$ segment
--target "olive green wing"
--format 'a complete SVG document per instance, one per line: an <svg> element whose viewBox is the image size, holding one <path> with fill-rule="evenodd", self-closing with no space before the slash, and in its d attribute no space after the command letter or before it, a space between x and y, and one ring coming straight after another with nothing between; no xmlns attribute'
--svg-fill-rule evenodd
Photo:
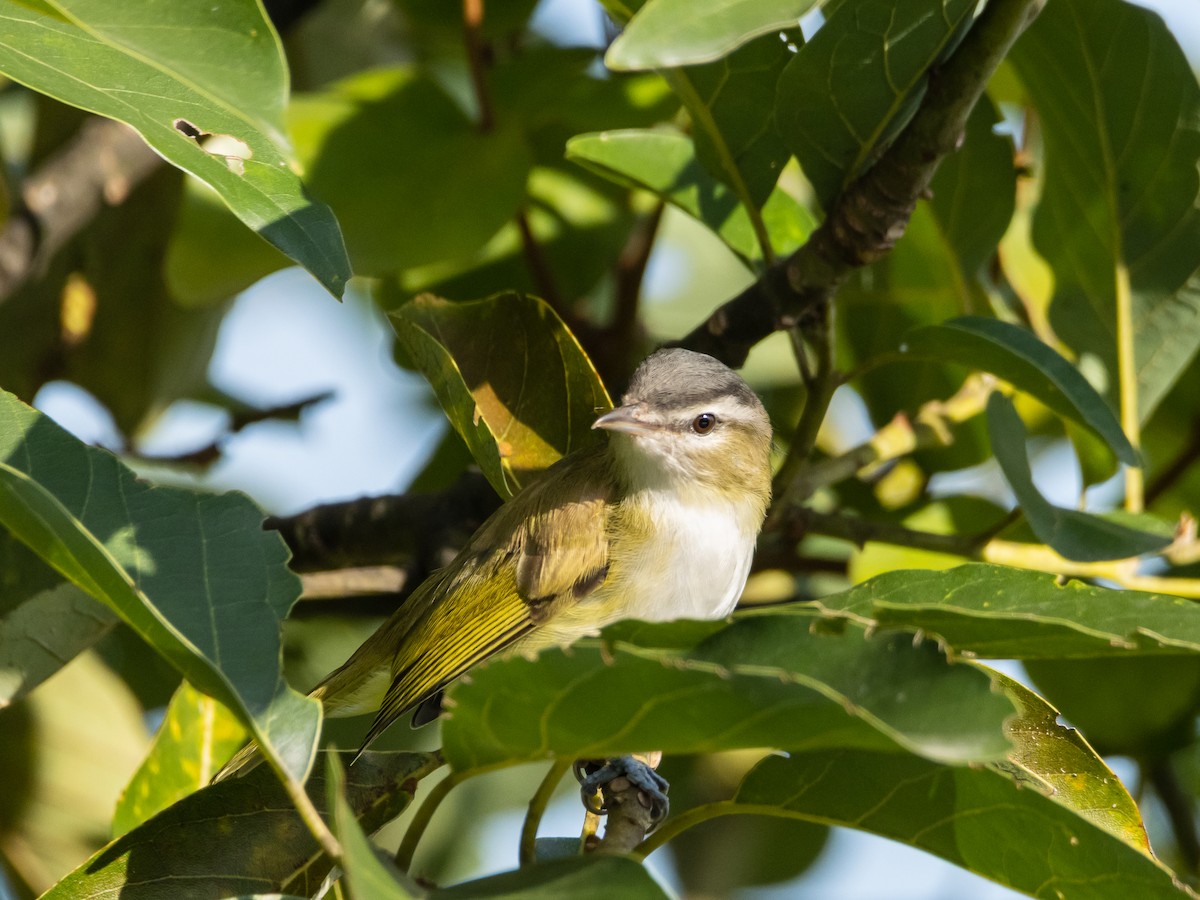
<svg viewBox="0 0 1200 900"><path fill-rule="evenodd" d="M387 644L395 649L391 669L392 679L375 720L363 743L364 747L408 710L429 698L478 663L509 646L553 615L559 605L579 599L602 584L608 566L607 510L611 486L603 477L598 454L568 459L508 503L487 522L446 570L425 584L409 602L405 616L384 626Z"/></svg>

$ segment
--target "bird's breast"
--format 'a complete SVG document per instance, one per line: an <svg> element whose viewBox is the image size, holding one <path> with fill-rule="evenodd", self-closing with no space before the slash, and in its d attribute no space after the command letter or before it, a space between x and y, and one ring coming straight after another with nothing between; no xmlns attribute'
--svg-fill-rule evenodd
<svg viewBox="0 0 1200 900"><path fill-rule="evenodd" d="M752 511L727 502L687 503L651 496L624 509L618 525L620 537L613 537L610 583L605 586L611 593L610 602L621 609L620 617L658 621L685 618L712 619L724 617L732 611L744 587L752 559L758 524Z"/></svg>

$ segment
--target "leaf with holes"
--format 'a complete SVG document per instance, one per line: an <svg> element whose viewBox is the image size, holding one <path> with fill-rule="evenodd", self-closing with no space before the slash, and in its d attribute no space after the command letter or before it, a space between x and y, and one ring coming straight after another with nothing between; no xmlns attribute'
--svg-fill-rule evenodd
<svg viewBox="0 0 1200 900"><path fill-rule="evenodd" d="M333 294L340 297L351 272L339 228L329 208L308 195L293 168L283 128L283 113L288 100L287 70L279 40L258 3L248 0L227 0L219 4L157 4L151 25L144 6L115 0L0 0L0 15L6 23L0 41L0 73L58 100L130 124L163 158L212 186L239 219L312 273Z"/></svg>

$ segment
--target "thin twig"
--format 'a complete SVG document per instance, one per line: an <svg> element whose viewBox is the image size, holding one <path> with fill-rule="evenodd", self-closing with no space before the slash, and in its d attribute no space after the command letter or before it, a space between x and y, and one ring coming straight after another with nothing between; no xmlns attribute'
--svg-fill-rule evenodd
<svg viewBox="0 0 1200 900"><path fill-rule="evenodd" d="M615 272L615 311L606 336L618 344L627 344L633 336L638 323L638 312L642 285L645 273L665 207L664 203L659 202L650 215L640 220L630 234L616 261Z"/></svg>
<svg viewBox="0 0 1200 900"><path fill-rule="evenodd" d="M408 872L412 864L413 857L420 840L437 810L453 788L470 776L468 773L457 773L451 772L431 789L425 800L417 810L395 854L395 863L403 872Z"/></svg>
<svg viewBox="0 0 1200 900"><path fill-rule="evenodd" d="M1188 875L1194 878L1200 873L1200 840L1195 819L1194 797L1182 787L1169 758L1163 758L1152 762L1144 762L1141 766L1143 776L1153 787L1167 812L1175 842Z"/></svg>
<svg viewBox="0 0 1200 900"><path fill-rule="evenodd" d="M555 790L571 767L571 761L566 759L556 759L548 770L543 780L529 802L521 833L519 849L519 862L522 867L532 864L536 861L536 842L538 829L546 809Z"/></svg>
<svg viewBox="0 0 1200 900"><path fill-rule="evenodd" d="M564 299L557 287L557 283L541 245L533 231L524 209L519 209L515 216L515 222L519 230L525 262L540 297L548 303L560 317L569 322L573 318L564 305Z"/></svg>
<svg viewBox="0 0 1200 900"><path fill-rule="evenodd" d="M482 34L482 24L484 16L484 0L463 0L463 18L464 36L472 85L478 108L479 117L478 128L481 133L490 133L495 125L494 109L486 74L487 66L486 49Z"/></svg>

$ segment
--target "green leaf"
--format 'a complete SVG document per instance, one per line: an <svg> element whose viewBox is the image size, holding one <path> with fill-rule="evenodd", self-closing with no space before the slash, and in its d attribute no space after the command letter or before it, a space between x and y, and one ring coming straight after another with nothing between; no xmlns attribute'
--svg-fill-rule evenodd
<svg viewBox="0 0 1200 900"><path fill-rule="evenodd" d="M344 853L342 863L351 896L359 900L405 900L424 894L414 885L410 887L404 884L405 877L392 865L383 862L358 821L354 811L344 796L345 773L335 755L329 754L326 761L327 804L333 815L334 832L341 842Z"/></svg>
<svg viewBox="0 0 1200 900"><path fill-rule="evenodd" d="M567 142L566 157L620 183L648 190L702 222L719 235L732 250L752 265L761 260L761 251L746 211L732 191L709 174L696 158L694 144L687 136L673 131L632 129L576 136ZM816 225L810 212L777 186L761 210L776 254L786 254L800 245Z"/></svg>
<svg viewBox="0 0 1200 900"><path fill-rule="evenodd" d="M1034 221L1034 244L1054 269L1054 294L1050 314L1057 333L1079 353L1092 353L1107 365L1109 389L1115 399L1119 382L1118 343L1123 332L1132 344L1132 371L1125 374L1135 382L1138 419L1145 422L1194 356L1200 343L1200 217L1195 201L1200 188L1196 160L1200 153L1200 87L1180 47L1157 15L1133 4L1108 0L1057 0L1048 6L1012 49L1011 59L1034 101L1045 140L1045 183Z"/></svg>
<svg viewBox="0 0 1200 900"><path fill-rule="evenodd" d="M968 564L946 571L899 571L881 575L848 591L823 597L813 605L825 614L848 618L871 627L915 629L935 636L957 654L1000 659L1090 658L1155 654L1200 654L1200 607L1194 601L1168 595L1105 588L1073 580L1060 585L1054 575L989 564Z"/></svg>
<svg viewBox="0 0 1200 900"><path fill-rule="evenodd" d="M966 666L949 665L931 644L916 646L908 635L865 637L861 629L849 627L841 634L817 633L814 618L806 610L786 609L741 616L731 624L683 622L660 625L617 626L599 639L575 644L569 651L545 651L534 661L518 657L487 663L448 691L449 716L442 721L443 749L452 768L461 771L492 765L551 757L593 758L630 752L650 746L668 753L697 753L739 748L852 746L891 749L900 746L935 759L958 762L998 758L1008 749L1000 727L1013 708L1008 700L994 692L989 676ZM696 635L708 631L709 636L695 644Z"/></svg>
<svg viewBox="0 0 1200 900"><path fill-rule="evenodd" d="M597 439L591 423L612 405L601 381L575 338L547 304L533 297L512 293L469 303L455 303L428 295L420 296L390 315L401 346L432 386L451 423L465 441L491 484L503 496L511 496L535 473Z"/></svg>
<svg viewBox="0 0 1200 900"><path fill-rule="evenodd" d="M63 581L61 576L43 562L29 549L6 532L0 531L0 569L3 573L3 588L0 592L0 710L21 698L109 632L118 621L116 615L74 585Z"/></svg>
<svg viewBox="0 0 1200 900"><path fill-rule="evenodd" d="M669 82L685 77L689 85L683 95L693 120L693 134L698 159L712 175L734 190L742 201L760 207L769 198L790 155L776 127L773 104L777 79L804 39L797 28L787 33L768 35L752 41L729 56L707 65L692 67L670 75Z"/></svg>
<svg viewBox="0 0 1200 900"><path fill-rule="evenodd" d="M45 900L69 900L126 894L149 900L177 900L181 895L180 879L205 884L205 896L220 897L272 890L312 896L330 869L332 861L323 854L269 767L261 766L242 777L226 780L190 795L102 849L45 895ZM401 813L411 801L415 783L438 767L437 759L430 754L368 752L356 761L347 775L346 800L365 831L372 832ZM319 766L305 787L321 814L327 814L325 772Z"/></svg>
<svg viewBox="0 0 1200 900"><path fill-rule="evenodd" d="M609 900L616 897L626 900L665 900L669 897L645 868L632 859L604 854L594 854L589 856L548 862L434 891L429 896L433 900L480 900L484 898L503 898L507 900L559 900L568 896L574 900Z"/></svg>
<svg viewBox="0 0 1200 900"><path fill-rule="evenodd" d="M620 70L663 68L701 64L719 59L760 35L795 28L801 16L816 4L816 0L659 0L650 0L630 20L606 53L605 62L609 68Z"/></svg>
<svg viewBox="0 0 1200 900"><path fill-rule="evenodd" d="M307 194L286 151L281 115L287 103L287 70L278 38L257 2L237 0L214 5L177 4L156 8L154 26L148 28L146 7L117 0L0 0L0 12L6 23L4 39L0 39L0 72L61 101L132 125L163 158L214 187L238 218L311 272L333 294L340 297L351 272L337 223L329 209Z"/></svg>
<svg viewBox="0 0 1200 900"><path fill-rule="evenodd" d="M999 320L980 317L961 317L943 323L917 329L904 336L900 350L907 356L945 360L992 373L1033 396L1062 416L1088 427L1106 442L1123 462L1133 466L1140 465L1139 455L1123 432L1112 410L1078 370L1052 348L1026 329Z"/></svg>
<svg viewBox="0 0 1200 900"><path fill-rule="evenodd" d="M845 0L790 63L780 79L776 110L779 131L791 152L797 156L822 205L827 209L844 187L867 168L906 123L924 94L928 69L952 50L971 23L977 3L973 0Z"/></svg>
<svg viewBox="0 0 1200 900"><path fill-rule="evenodd" d="M432 79L411 66L361 72L321 93L296 96L287 118L299 153L309 172L311 186L337 209L356 274L377 276L439 261L471 256L514 216L522 202L532 158L518 122L501 123L485 134Z"/></svg>
<svg viewBox="0 0 1200 900"><path fill-rule="evenodd" d="M140 481L108 452L86 447L47 418L7 394L0 394L0 523L68 579L113 609L193 684L237 712L265 749L290 776L302 780L311 764L321 719L320 704L289 689L281 674L279 623L299 594L299 579L286 568L287 552L279 536L262 530L262 513L242 494L207 495L176 488L152 487Z"/></svg>
<svg viewBox="0 0 1200 900"><path fill-rule="evenodd" d="M857 828L917 847L982 876L1033 896L1087 898L1195 896L1150 855L1135 804L1116 778L1077 734L1055 723L1053 708L1005 678L1006 689L1018 690L1022 713L1009 729L1016 743L1011 760L983 767L953 767L914 757L859 749L811 751L768 757L745 778L731 808L738 812L788 816Z"/></svg>
<svg viewBox="0 0 1200 900"><path fill-rule="evenodd" d="M1068 560L1095 561L1123 559L1161 550L1171 543L1171 538L1136 530L1106 519L1079 511L1055 507L1044 498L1034 485L1026 449L1026 432L1011 400L998 392L993 392L988 401L988 422L995 457L1014 492L1027 521L1037 537Z"/></svg>
<svg viewBox="0 0 1200 900"><path fill-rule="evenodd" d="M175 692L148 754L121 796L113 819L112 834L118 838L182 798L208 785L221 764L232 756L246 740L246 731L228 709L184 682Z"/></svg>

